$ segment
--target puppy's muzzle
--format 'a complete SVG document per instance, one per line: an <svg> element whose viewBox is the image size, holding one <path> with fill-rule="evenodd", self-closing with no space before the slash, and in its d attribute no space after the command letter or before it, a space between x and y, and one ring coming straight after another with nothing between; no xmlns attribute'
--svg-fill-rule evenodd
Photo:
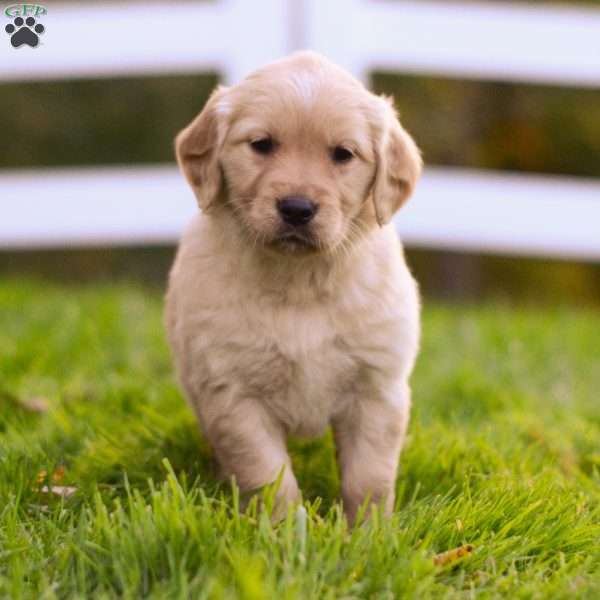
<svg viewBox="0 0 600 600"><path fill-rule="evenodd" d="M296 227L307 225L313 219L316 214L318 209L318 205L309 199L301 196L287 196L277 200L277 209L280 216L284 223L291 226Z"/></svg>

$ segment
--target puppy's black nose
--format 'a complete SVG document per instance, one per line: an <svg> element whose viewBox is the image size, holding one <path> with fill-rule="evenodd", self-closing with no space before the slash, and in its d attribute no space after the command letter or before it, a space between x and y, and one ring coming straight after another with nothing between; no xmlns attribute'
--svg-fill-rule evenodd
<svg viewBox="0 0 600 600"><path fill-rule="evenodd" d="M277 204L277 208L282 219L286 223L293 226L297 226L304 225L310 222L316 214L318 207L313 201L301 196L287 196L278 200Z"/></svg>

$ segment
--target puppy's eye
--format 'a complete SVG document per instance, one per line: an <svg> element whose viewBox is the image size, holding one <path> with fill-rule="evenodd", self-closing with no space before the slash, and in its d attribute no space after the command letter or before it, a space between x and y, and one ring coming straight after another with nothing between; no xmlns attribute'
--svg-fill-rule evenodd
<svg viewBox="0 0 600 600"><path fill-rule="evenodd" d="M256 153L263 155L267 155L272 153L275 147L275 145L272 138L266 137L249 142L251 147Z"/></svg>
<svg viewBox="0 0 600 600"><path fill-rule="evenodd" d="M343 164L349 162L354 156L353 152L347 148L340 146L335 146L331 151L331 157L334 162L339 164Z"/></svg>

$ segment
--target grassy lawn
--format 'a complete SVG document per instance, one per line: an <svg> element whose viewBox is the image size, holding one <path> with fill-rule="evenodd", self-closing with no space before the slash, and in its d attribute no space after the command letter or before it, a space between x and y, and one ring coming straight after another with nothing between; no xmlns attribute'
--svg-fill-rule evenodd
<svg viewBox="0 0 600 600"><path fill-rule="evenodd" d="M573 308L511 308L503 305L457 306L426 304L423 349L413 381L414 407L409 439L401 461L396 515L388 521L376 518L350 532L340 517L337 480L331 439L293 443L293 458L309 511L306 529L294 514L275 528L262 512L238 515L236 494L216 480L212 459L176 386L163 334L160 292L137 287L117 286L62 287L14 280L0 283L0 598L141 598L440 598L600 598L600 312ZM445 566L434 566L433 556L464 544L474 545L472 556ZM67 499L41 491L44 485L76 488ZM48 408L33 405L36 399L47 400Z"/></svg>

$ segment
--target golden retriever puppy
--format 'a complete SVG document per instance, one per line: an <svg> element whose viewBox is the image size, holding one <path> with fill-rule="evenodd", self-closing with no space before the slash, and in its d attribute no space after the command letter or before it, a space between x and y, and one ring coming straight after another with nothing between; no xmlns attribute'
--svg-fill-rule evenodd
<svg viewBox="0 0 600 600"><path fill-rule="evenodd" d="M176 154L181 170L195 193L201 210L184 234L170 276L166 307L168 333L181 385L226 476L233 476L242 491L253 491L283 475L278 494L279 508L301 499L286 446L287 435L317 436L331 425L337 447L344 509L350 522L365 499L383 505L388 513L393 507L397 466L409 416L410 402L409 377L417 354L419 335L419 303L416 285L407 267L391 219L413 191L422 167L416 144L400 124L390 100L372 94L348 73L313 52L301 52L262 68L231 88L218 87L196 119L176 137Z"/></svg>

